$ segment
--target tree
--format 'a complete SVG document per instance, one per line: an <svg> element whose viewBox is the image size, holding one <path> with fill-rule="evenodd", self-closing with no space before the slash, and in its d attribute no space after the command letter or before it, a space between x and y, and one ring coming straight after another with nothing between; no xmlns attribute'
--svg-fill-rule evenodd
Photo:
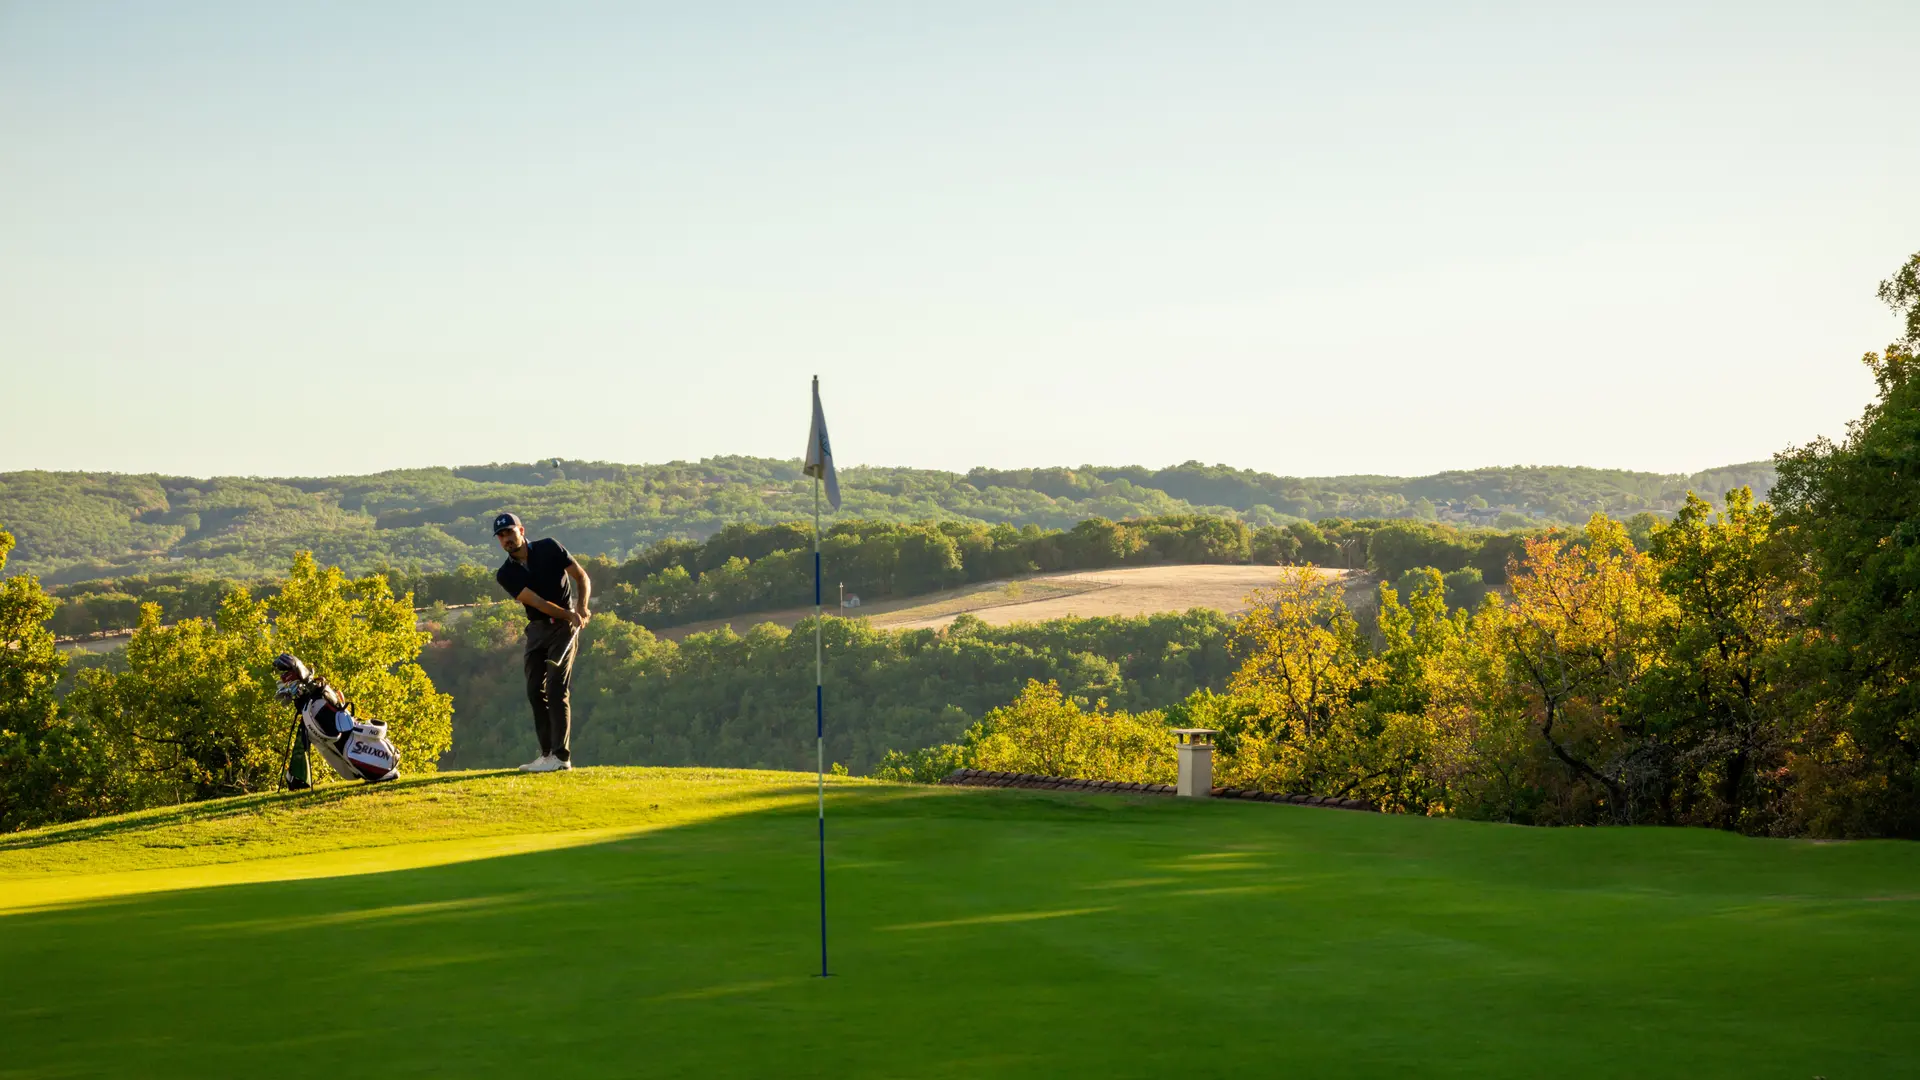
<svg viewBox="0 0 1920 1080"><path fill-rule="evenodd" d="M1391 522L1374 531L1367 540L1367 560L1369 567L1391 580L1410 570L1422 567L1433 567L1444 573L1467 566L1478 544L1445 526L1407 522Z"/></svg>
<svg viewBox="0 0 1920 1080"><path fill-rule="evenodd" d="M1254 532L1250 544L1250 557L1252 562L1265 565L1291 565L1301 561L1303 547L1299 538L1290 531L1281 526L1261 526Z"/></svg>
<svg viewBox="0 0 1920 1080"><path fill-rule="evenodd" d="M1409 574L1404 605L1396 588L1381 584L1375 622L1382 642L1378 654L1378 680L1366 697L1365 710L1369 717L1362 788L1383 809L1422 813L1444 808L1443 788L1436 783L1431 761L1438 733L1423 672L1467 633L1468 615L1464 610L1450 610L1441 572L1430 567Z"/></svg>
<svg viewBox="0 0 1920 1080"><path fill-rule="evenodd" d="M1814 686L1807 705L1812 731L1796 765L1820 790L1816 830L1850 833L1913 835L1920 832L1920 356L1920 255L1881 287L1881 296L1905 316L1905 338L1863 358L1875 378L1877 395L1838 443L1823 438L1776 456L1779 479L1773 491L1781 532L1812 581L1805 618L1810 628L1800 669Z"/></svg>
<svg viewBox="0 0 1920 1080"><path fill-rule="evenodd" d="M1668 820L1757 830L1770 800L1757 782L1761 765L1776 766L1786 747L1786 711L1777 676L1789 635L1793 607L1786 567L1772 539L1772 510L1743 487L1726 493L1723 514L1692 494L1671 524L1653 531L1649 552L1658 569L1658 585L1672 602L1670 617L1658 630L1659 659L1633 689L1632 707L1673 749L1675 767Z"/></svg>
<svg viewBox="0 0 1920 1080"><path fill-rule="evenodd" d="M276 786L292 715L274 700L270 663L274 650L264 605L239 590L230 594L214 619L188 619L163 627L159 605L148 604L125 650L125 671L83 670L68 703L113 745L117 768L132 805L158 805L270 790Z"/></svg>
<svg viewBox="0 0 1920 1080"><path fill-rule="evenodd" d="M269 790L278 785L293 716L274 696L273 655L291 651L343 691L357 715L383 720L409 771L432 771L451 742L451 697L436 691L416 660L428 636L416 628L410 597L395 599L381 574L350 581L338 568L323 569L304 551L295 558L286 581L270 605L240 589L229 593L215 617L162 625L160 607L149 603L125 650L125 670L92 669L81 673L67 704L109 747L129 805L157 805Z"/></svg>
<svg viewBox="0 0 1920 1080"><path fill-rule="evenodd" d="M1592 516L1580 545L1556 536L1526 542L1526 568L1510 570L1511 617L1499 623L1497 645L1507 653L1506 671L1549 751L1564 765L1572 782L1563 809L1575 821L1596 810L1617 823L1630 823L1643 813L1650 793L1657 801L1664 786L1663 748L1647 737L1641 720L1624 709L1626 693L1655 659L1653 634L1668 604L1658 588L1655 567L1633 547L1620 523L1599 514Z"/></svg>
<svg viewBox="0 0 1920 1080"><path fill-rule="evenodd" d="M46 625L58 604L41 589L37 577L23 574L0 580L0 832L104 812L112 807L110 773L91 730L60 715L55 688L66 662ZM0 529L0 571L4 569L15 540L10 533Z"/></svg>
<svg viewBox="0 0 1920 1080"><path fill-rule="evenodd" d="M1434 735L1424 768L1436 790L1435 808L1451 815L1529 823L1543 792L1535 777L1538 740L1534 737L1529 697L1510 669L1505 642L1511 639L1511 613L1498 594L1488 595L1468 622L1438 650L1422 658L1419 677Z"/></svg>
<svg viewBox="0 0 1920 1080"><path fill-rule="evenodd" d="M1363 689L1379 677L1379 663L1370 657L1356 619L1344 601L1342 579L1305 568L1283 569L1279 585L1250 596L1252 607L1237 625L1237 639L1247 658L1229 681L1230 694L1247 702L1248 729L1224 733L1222 782L1304 793L1351 795L1360 788L1359 758L1364 734L1355 701Z"/></svg>
<svg viewBox="0 0 1920 1080"><path fill-rule="evenodd" d="M431 635L417 628L411 595L395 598L382 574L350 580L338 567L320 568L309 552L297 554L285 583L273 603L275 648L293 653L343 691L354 714L382 721L408 770L431 772L452 743L452 697L437 690L417 660Z"/></svg>
<svg viewBox="0 0 1920 1080"><path fill-rule="evenodd" d="M1062 692L1057 682L1032 680L1012 703L988 713L962 742L972 753L964 755L975 767L997 771L1034 773L1039 775L1149 783L1172 783L1176 769L1175 741L1159 713L1131 714L1109 712L1101 700L1090 710Z"/></svg>

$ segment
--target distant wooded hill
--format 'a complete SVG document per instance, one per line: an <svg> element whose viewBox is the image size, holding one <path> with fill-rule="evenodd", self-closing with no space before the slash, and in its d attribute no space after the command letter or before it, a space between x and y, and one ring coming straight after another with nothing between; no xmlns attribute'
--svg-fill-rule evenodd
<svg viewBox="0 0 1920 1080"><path fill-rule="evenodd" d="M576 552L623 559L662 539L702 540L731 523L767 524L808 518L812 494L797 460L724 457L652 466L565 461L392 471L368 476L274 479L47 472L0 473L0 524L19 540L8 573L38 573L49 585L129 574L182 571L247 579L278 575L298 549L353 572L395 566L435 572L497 557L486 524L501 509L519 512L536 535L559 535ZM1489 468L1410 478L1369 476L1298 478L1191 462L1163 469L1096 467L949 472L904 468L852 468L842 474L843 516L879 521L959 520L1067 529L1085 519L1200 513L1238 518L1254 526L1333 518L1415 518L1507 527L1544 522L1579 523L1596 510L1617 516L1674 511L1690 489L1710 499L1744 484L1764 498L1776 475L1770 461L1733 465L1687 476L1572 467Z"/></svg>

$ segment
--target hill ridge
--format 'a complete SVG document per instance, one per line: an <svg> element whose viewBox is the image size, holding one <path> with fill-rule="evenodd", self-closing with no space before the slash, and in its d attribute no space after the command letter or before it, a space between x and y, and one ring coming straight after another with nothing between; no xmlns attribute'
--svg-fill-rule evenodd
<svg viewBox="0 0 1920 1080"><path fill-rule="evenodd" d="M391 566L440 571L497 558L485 525L499 509L518 511L538 532L562 535L575 552L621 559L660 539L702 539L731 523L769 524L809 517L810 484L794 460L724 456L654 465L560 460L408 469L329 478L179 477L148 473L18 471L0 474L0 522L19 542L7 572L39 574L49 585L132 574L189 571L251 579L281 573L295 550L312 550L321 561L356 572ZM1191 461L1166 468L1089 466L955 472L865 465L843 472L843 516L895 521L941 519L1065 529L1082 520L1199 513L1238 518L1253 526L1330 518L1429 518L1484 525L1536 521L1578 523L1591 513L1672 512L1691 488L1710 498L1745 483L1764 495L1774 481L1771 462L1748 462L1686 475L1568 466L1491 467L1410 477L1292 477Z"/></svg>

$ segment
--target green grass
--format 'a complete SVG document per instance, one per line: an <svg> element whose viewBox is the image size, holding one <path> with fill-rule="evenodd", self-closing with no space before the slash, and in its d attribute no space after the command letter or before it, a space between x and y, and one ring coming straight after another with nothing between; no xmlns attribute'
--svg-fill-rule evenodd
<svg viewBox="0 0 1920 1080"><path fill-rule="evenodd" d="M1897 843L1813 844L1677 830L1542 830L1276 806L1057 793L910 788L843 780L828 793L834 979L818 979L811 777L708 770L591 769L553 777L461 773L372 788L238 799L0 838L0 1076L768 1076L1825 1077L1910 1076L1919 1071L1920 846Z"/></svg>

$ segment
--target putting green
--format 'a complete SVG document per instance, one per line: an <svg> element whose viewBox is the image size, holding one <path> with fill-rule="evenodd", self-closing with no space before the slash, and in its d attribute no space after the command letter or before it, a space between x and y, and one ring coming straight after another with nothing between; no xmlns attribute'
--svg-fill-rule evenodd
<svg viewBox="0 0 1920 1080"><path fill-rule="evenodd" d="M375 787L244 798L0 837L0 1077L313 1075L564 1076L1586 1076L1905 1076L1919 1071L1920 846L1897 843L1811 844L1683 830L1538 830L1278 806L1043 792L914 788L841 780L828 793L834 979L819 980L811 776L707 770L587 769L564 775L452 774Z"/></svg>

